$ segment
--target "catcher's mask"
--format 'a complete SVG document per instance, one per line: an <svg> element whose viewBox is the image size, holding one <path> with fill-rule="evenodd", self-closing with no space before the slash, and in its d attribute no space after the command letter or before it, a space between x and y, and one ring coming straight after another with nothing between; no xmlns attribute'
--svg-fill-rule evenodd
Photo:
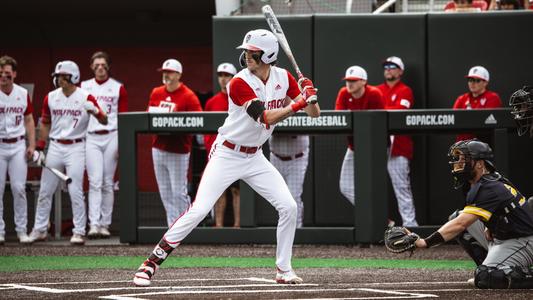
<svg viewBox="0 0 533 300"><path fill-rule="evenodd" d="M492 173L496 171L494 164L492 163L493 153L489 145L476 139L469 140L465 140L454 143L450 148L448 152L449 162L451 170L451 173L454 179L454 188L458 189L464 186L465 183L474 178L475 174L474 167L476 161L483 160L487 169Z"/></svg>
<svg viewBox="0 0 533 300"><path fill-rule="evenodd" d="M511 114L512 114L517 126L518 135L521 136L528 132L531 128L533 124L533 97L532 93L533 89L533 86L524 86L523 88L516 91L510 96L509 104L512 108Z"/></svg>

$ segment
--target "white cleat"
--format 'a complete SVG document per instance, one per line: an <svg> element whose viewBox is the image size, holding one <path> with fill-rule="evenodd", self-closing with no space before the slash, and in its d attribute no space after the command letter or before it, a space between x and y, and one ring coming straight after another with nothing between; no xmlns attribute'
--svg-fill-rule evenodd
<svg viewBox="0 0 533 300"><path fill-rule="evenodd" d="M23 244L31 244L32 242L31 238L24 232L19 232L21 233L17 233L18 238L20 243Z"/></svg>
<svg viewBox="0 0 533 300"><path fill-rule="evenodd" d="M151 279L158 268L158 265L153 262L149 260L145 260L147 261L143 262L137 271L134 276L133 282L136 286L143 287L149 286L151 283Z"/></svg>
<svg viewBox="0 0 533 300"><path fill-rule="evenodd" d="M98 232L101 238L109 238L111 236L110 232L107 227L100 227Z"/></svg>
<svg viewBox="0 0 533 300"><path fill-rule="evenodd" d="M303 282L302 278L298 277L293 270L286 271L282 271L278 267L276 277L276 282L280 284L299 284L303 283Z"/></svg>
<svg viewBox="0 0 533 300"><path fill-rule="evenodd" d="M70 243L73 245L84 245L85 243L84 237L82 235L78 234L73 234L70 240Z"/></svg>
<svg viewBox="0 0 533 300"><path fill-rule="evenodd" d="M90 229L87 235L89 239L96 239L100 237L99 228L96 226L90 226Z"/></svg>
<svg viewBox="0 0 533 300"><path fill-rule="evenodd" d="M48 236L47 232L42 232L32 231L29 236L30 243L42 241L46 241Z"/></svg>
<svg viewBox="0 0 533 300"><path fill-rule="evenodd" d="M5 235L1 234L0 235L0 245L3 245L5 242Z"/></svg>

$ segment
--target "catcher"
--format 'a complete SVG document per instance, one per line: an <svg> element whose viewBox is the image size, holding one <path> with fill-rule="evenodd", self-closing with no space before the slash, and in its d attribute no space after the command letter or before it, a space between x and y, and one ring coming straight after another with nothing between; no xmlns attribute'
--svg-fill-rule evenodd
<svg viewBox="0 0 533 300"><path fill-rule="evenodd" d="M449 221L428 237L423 239L401 227L391 227L385 233L385 245L391 251L397 253L408 251L413 251L417 248L431 248L455 238L477 264L474 276L475 286L479 288L502 289L516 289L533 288L533 273L530 268L533 264L533 209L531 205L533 198L528 202L510 181L498 173L492 161L493 155L491 148L485 143L474 139L461 141L452 145L449 150L450 166L456 189L466 186L466 205L462 211L452 214Z"/></svg>

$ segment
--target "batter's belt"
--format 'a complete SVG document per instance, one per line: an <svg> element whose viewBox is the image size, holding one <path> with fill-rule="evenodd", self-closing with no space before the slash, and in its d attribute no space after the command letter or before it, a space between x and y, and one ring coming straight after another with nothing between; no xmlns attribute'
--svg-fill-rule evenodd
<svg viewBox="0 0 533 300"><path fill-rule="evenodd" d="M257 147L238 146L238 145L232 143L226 140L225 140L222 144L228 148L232 149L233 150L249 154L253 154L257 152L257 150L261 149L261 146ZM235 148L239 147L238 148L238 149Z"/></svg>

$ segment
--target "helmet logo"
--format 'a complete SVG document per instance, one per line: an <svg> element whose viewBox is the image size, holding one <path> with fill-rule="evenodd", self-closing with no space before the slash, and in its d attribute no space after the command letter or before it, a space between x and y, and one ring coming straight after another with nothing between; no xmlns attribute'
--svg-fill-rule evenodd
<svg viewBox="0 0 533 300"><path fill-rule="evenodd" d="M58 68L59 71L62 67L62 64L58 64L57 68Z"/></svg>
<svg viewBox="0 0 533 300"><path fill-rule="evenodd" d="M245 42L248 43L251 38L251 34L248 34L245 39Z"/></svg>
<svg viewBox="0 0 533 300"><path fill-rule="evenodd" d="M475 67L472 71L472 73L477 74L478 73L478 69L476 68Z"/></svg>

